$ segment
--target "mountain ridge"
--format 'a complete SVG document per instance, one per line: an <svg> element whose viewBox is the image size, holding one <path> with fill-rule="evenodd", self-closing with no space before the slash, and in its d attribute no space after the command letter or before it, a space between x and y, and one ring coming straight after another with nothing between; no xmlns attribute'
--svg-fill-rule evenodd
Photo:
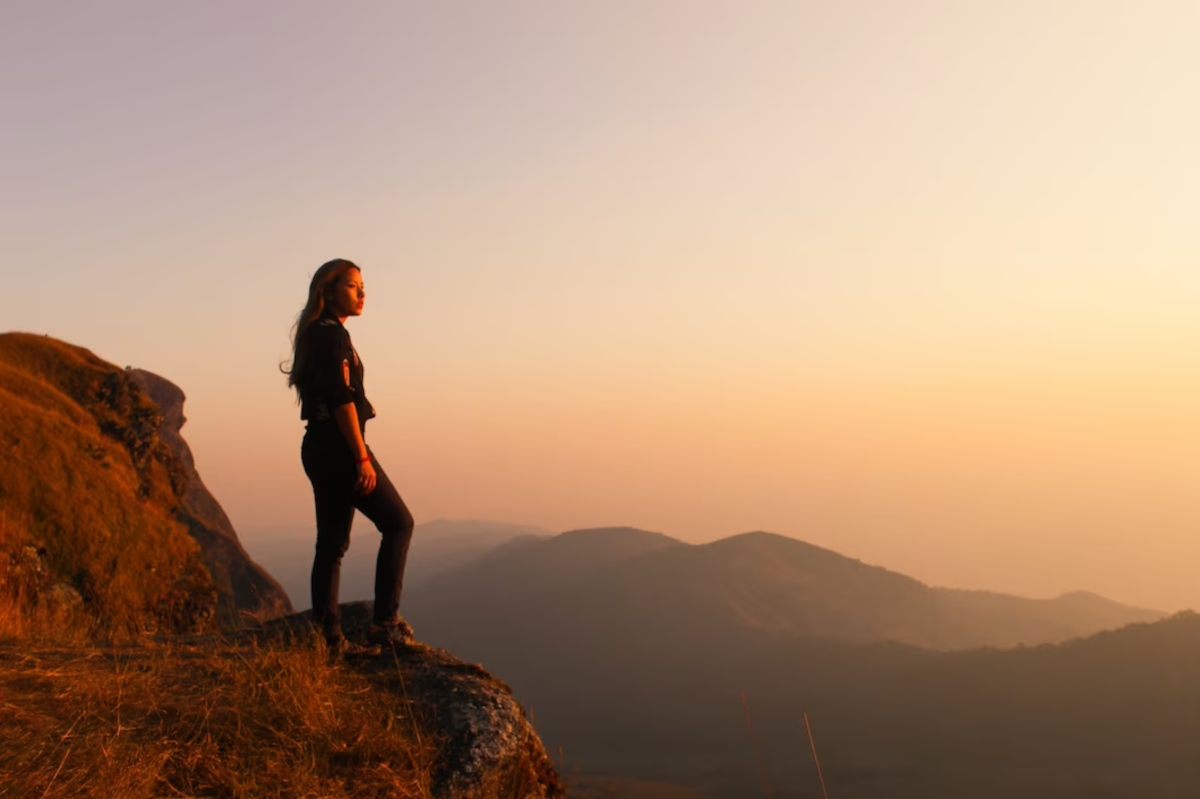
<svg viewBox="0 0 1200 799"><path fill-rule="evenodd" d="M428 640L485 663L536 711L543 738L551 749L561 745L583 775L693 787L706 796L745 796L768 775L777 796L811 796L818 781L809 761L796 755L808 746L802 715L811 719L830 791L846 798L999 799L1020 794L1072 799L1082 796L1191 796L1198 782L1194 767L1200 748L1200 616L1190 612L1086 634L1074 629L1040 629L1049 641L998 647L995 640L946 650L881 638L802 634L756 614L754 603L770 600L738 571L740 560L782 549L784 556L772 566L784 574L813 562L851 571L868 582L881 576L901 597L914 594L944 640L963 616L946 618L946 604L962 597L1022 606L1027 631L1029 608L1053 607L1055 601L937 588L787 537L771 534L668 547L610 563L573 580L507 590L502 579L487 584L493 593L461 592L449 602L416 603L405 613ZM724 599L696 607L689 592L678 602L664 601L663 565L690 572L694 560L702 566L699 582ZM1117 605L1089 592L1062 594L1069 603ZM731 589L738 609L759 624L727 611ZM752 755L746 726L752 716L757 753ZM455 574L447 574L442 599L456 586Z"/></svg>
<svg viewBox="0 0 1200 799"><path fill-rule="evenodd" d="M764 531L752 531L701 544L689 544L658 533L625 527L572 530L548 539L491 551L463 569L449 572L415 590L406 604L416 618L452 606L463 608L484 597L492 614L510 600L516 618L529 613L557 615L553 623L588 623L654 622L675 633L716 634L740 627L757 628L784 635L811 635L858 642L889 640L937 649L1029 645L1062 640L1129 623L1163 618L1159 611L1129 607L1086 591L1072 591L1052 599L1031 599L992 592L931 587L911 577L791 537ZM537 611L538 604L552 603L556 610Z"/></svg>

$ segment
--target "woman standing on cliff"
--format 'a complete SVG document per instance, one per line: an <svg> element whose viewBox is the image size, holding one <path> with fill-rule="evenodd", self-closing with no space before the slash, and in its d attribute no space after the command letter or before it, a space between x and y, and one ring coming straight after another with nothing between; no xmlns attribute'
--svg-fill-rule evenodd
<svg viewBox="0 0 1200 799"><path fill-rule="evenodd" d="M306 306L297 317L292 336L293 359L287 383L297 391L303 420L308 421L301 451L302 463L314 490L317 536L311 586L314 619L320 622L330 651L339 654L370 654L372 649L348 641L342 633L338 608L338 588L341 560L347 548L356 508L375 524L382 536L376 564L374 618L366 637L371 644L394 646L412 641L412 630L398 615L404 567L413 529L411 514L365 442L365 422L376 415L363 388L364 370L343 323L349 317L362 315L365 293L361 270L353 262L339 258L323 264L312 277Z"/></svg>

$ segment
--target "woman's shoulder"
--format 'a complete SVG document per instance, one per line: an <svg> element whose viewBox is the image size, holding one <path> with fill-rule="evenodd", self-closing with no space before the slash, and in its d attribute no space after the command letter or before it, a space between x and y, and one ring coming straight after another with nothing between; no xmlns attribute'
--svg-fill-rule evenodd
<svg viewBox="0 0 1200 799"><path fill-rule="evenodd" d="M310 329L334 330L346 332L345 327L335 318L325 316L321 316L310 325Z"/></svg>
<svg viewBox="0 0 1200 799"><path fill-rule="evenodd" d="M324 317L315 321L306 328L303 336L315 339L344 341L349 339L349 333L342 324L335 319Z"/></svg>

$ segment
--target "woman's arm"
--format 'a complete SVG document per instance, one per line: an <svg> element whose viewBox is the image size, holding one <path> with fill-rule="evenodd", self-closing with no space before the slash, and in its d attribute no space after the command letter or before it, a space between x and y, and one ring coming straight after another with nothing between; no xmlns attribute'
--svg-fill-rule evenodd
<svg viewBox="0 0 1200 799"><path fill-rule="evenodd" d="M338 426L354 454L358 470L358 480L356 484L356 488L360 494L368 494L375 488L377 477L369 456L360 428L356 406L353 402L348 402L334 408L334 416Z"/></svg>

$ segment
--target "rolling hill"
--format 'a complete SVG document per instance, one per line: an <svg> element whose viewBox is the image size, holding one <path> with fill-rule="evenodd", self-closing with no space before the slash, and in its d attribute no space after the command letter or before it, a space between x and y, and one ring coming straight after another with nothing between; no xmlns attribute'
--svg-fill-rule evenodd
<svg viewBox="0 0 1200 799"><path fill-rule="evenodd" d="M549 539L514 542L414 588L405 599L405 614L458 643L511 626L505 618L550 629L596 629L615 636L665 635L677 640L700 640L750 628L782 636L822 637L851 642L891 641L937 649L1026 645L1058 641L1136 622L1161 619L1161 612L1127 607L1081 591L1053 599L1028 599L993 593L931 588L911 578L787 537L761 532L743 534L702 545L689 545L659 534L627 528L572 531Z"/></svg>
<svg viewBox="0 0 1200 799"><path fill-rule="evenodd" d="M1185 682L1200 671L1200 618L1186 615L1159 622L1163 614L1124 606L1082 591L1044 600L927 587L912 578L783 536L755 532L696 546L643 530L615 528L573 531L549 539L512 542L420 586L406 596L403 610L423 638L487 665L533 710L549 748L561 747L577 785L611 785L616 797L630 785L676 787L718 797L764 795L756 758L763 757L777 797L819 797L801 720L809 712L838 797L1125 796L1138 783L1155 784L1162 796L1190 796L1200 779L1189 758L1200 755L1200 739L1180 737L1200 724L1200 682ZM746 707L751 709L760 751L756 756L746 725ZM1128 744L1139 754L1120 761L1115 753Z"/></svg>

